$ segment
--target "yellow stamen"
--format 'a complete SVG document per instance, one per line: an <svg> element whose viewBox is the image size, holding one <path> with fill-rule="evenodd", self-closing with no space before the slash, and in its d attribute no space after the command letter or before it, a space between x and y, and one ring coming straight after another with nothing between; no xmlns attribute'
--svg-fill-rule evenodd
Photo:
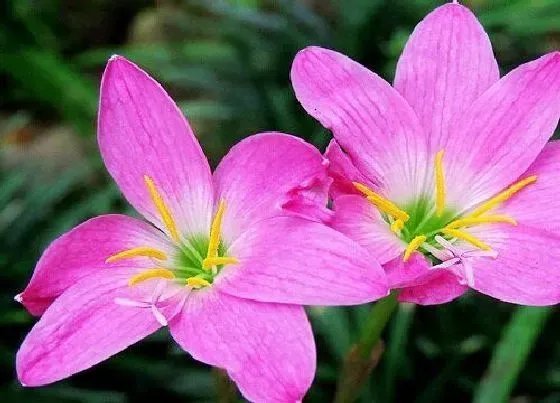
<svg viewBox="0 0 560 403"><path fill-rule="evenodd" d="M169 232L169 234L173 241L179 242L179 235L174 221L171 213L169 209L163 200L161 196L157 190L155 185L152 179L148 176L144 174L144 180L150 194L151 198L159 213L163 221Z"/></svg>
<svg viewBox="0 0 560 403"><path fill-rule="evenodd" d="M165 253L154 248L146 247L138 247L121 251L109 257L104 261L107 263L111 263L115 261L135 257L149 257L154 258L160 260L166 260L167 258Z"/></svg>
<svg viewBox="0 0 560 403"><path fill-rule="evenodd" d="M423 235L420 235L411 240L407 246L403 257L403 261L406 262L409 260L413 252L415 251L426 241L427 237Z"/></svg>
<svg viewBox="0 0 560 403"><path fill-rule="evenodd" d="M463 240L482 250L486 251L493 250L490 246L481 240L469 233L455 229L450 229L446 228L442 230L443 234L459 239Z"/></svg>
<svg viewBox="0 0 560 403"><path fill-rule="evenodd" d="M186 279L186 282L187 286L195 288L199 288L209 286L211 285L208 281L202 278L198 277L191 277Z"/></svg>
<svg viewBox="0 0 560 403"><path fill-rule="evenodd" d="M404 227L404 223L402 220L398 219L397 218L390 226L391 230L396 233L399 233Z"/></svg>
<svg viewBox="0 0 560 403"><path fill-rule="evenodd" d="M537 176L533 175L517 182L509 187L505 190L487 201L480 206L471 213L467 218L477 217L485 213L511 198L514 195L520 191L527 186L537 181Z"/></svg>
<svg viewBox="0 0 560 403"><path fill-rule="evenodd" d="M225 203L223 199L222 199L219 204L218 208L212 223L211 226L210 236L208 250L207 254L207 258L214 258L218 256L218 251L220 240L220 236L222 220L225 208Z"/></svg>
<svg viewBox="0 0 560 403"><path fill-rule="evenodd" d="M356 188L358 190L366 196L369 201L373 204L380 210L390 215L399 220L403 221L403 223L409 220L409 215L393 203L380 195L374 192L364 185L353 181L353 184Z"/></svg>
<svg viewBox="0 0 560 403"><path fill-rule="evenodd" d="M239 263L238 259L237 259L233 257L209 257L205 259L204 259L202 263L202 267L205 269L209 269L213 266L231 264L235 264Z"/></svg>
<svg viewBox="0 0 560 403"><path fill-rule="evenodd" d="M167 269L157 267L152 269L147 270L136 275L129 279L128 284L129 286L133 286L139 283L150 279L157 278L172 279L176 277L173 272Z"/></svg>
<svg viewBox="0 0 560 403"><path fill-rule="evenodd" d="M517 222L512 218L506 215L490 215L486 216L468 218L465 218L456 220L448 224L445 228L448 229L453 229L470 226L482 224L497 223L508 223L513 225L517 225Z"/></svg>
<svg viewBox="0 0 560 403"><path fill-rule="evenodd" d="M444 212L445 205L445 182L443 166L443 157L445 151L441 150L436 154L435 165L436 194L436 212L439 217Z"/></svg>

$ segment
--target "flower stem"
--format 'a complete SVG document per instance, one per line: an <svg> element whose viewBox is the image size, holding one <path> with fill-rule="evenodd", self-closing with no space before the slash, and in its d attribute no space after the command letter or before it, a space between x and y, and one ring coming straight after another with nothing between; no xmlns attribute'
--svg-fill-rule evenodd
<svg viewBox="0 0 560 403"><path fill-rule="evenodd" d="M397 298L399 293L395 291L388 296L374 304L363 327L359 341L349 352L344 362L342 372L338 382L334 403L349 403L356 400L363 385L383 354L384 346L380 339L381 335L398 303Z"/></svg>
<svg viewBox="0 0 560 403"><path fill-rule="evenodd" d="M239 399L237 389L235 385L231 380L228 375L226 371L218 368L214 368L213 371L215 385L217 397L216 401L219 403L236 403Z"/></svg>
<svg viewBox="0 0 560 403"><path fill-rule="evenodd" d="M365 359L369 358L373 349L379 340L382 332L388 323L391 316L398 304L398 292L394 291L388 296L375 303L372 308L365 324L362 330L361 336L357 346L358 351L361 357Z"/></svg>

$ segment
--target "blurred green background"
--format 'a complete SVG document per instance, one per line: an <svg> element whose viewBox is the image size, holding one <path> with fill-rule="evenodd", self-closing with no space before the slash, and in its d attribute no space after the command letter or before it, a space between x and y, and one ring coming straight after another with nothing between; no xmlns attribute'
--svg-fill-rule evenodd
<svg viewBox="0 0 560 403"><path fill-rule="evenodd" d="M152 73L172 94L194 127L213 165L239 139L262 130L278 130L299 135L323 149L331 136L299 108L289 84L289 66L296 50L313 43L341 50L392 81L396 60L415 24L442 0L237 0L223 1L119 0L3 0L1 16L0 181L0 402L66 402L217 401L216 374L208 367L193 361L162 331L107 362L63 382L40 389L23 389L15 379L14 356L20 342L35 321L12 297L24 287L43 248L58 235L86 219L99 214L120 211L133 214L103 168L95 141L95 124L99 79L105 62L112 53L122 53ZM447 305L435 307L400 306L384 334L387 350L360 397L362 402L502 402L560 402L560 314L553 308L525 308L501 303L479 295L469 295ZM504 73L520 63L560 47L560 0L473 0L464 2L476 12L492 39L496 54ZM306 402L331 402L342 359L358 335L369 306L348 308L308 309L316 332L319 362L316 379Z"/></svg>

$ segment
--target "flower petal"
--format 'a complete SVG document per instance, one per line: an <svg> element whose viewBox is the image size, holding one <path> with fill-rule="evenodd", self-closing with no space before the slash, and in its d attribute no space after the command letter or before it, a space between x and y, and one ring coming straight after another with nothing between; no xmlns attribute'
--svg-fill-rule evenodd
<svg viewBox="0 0 560 403"><path fill-rule="evenodd" d="M387 279L381 267L367 251L340 233L324 225L295 217L278 217L262 221L243 234L230 248L231 254L240 260L240 264L226 267L215 283L222 292L240 297L253 299L258 301L316 305L348 305L369 302L388 295Z"/></svg>
<svg viewBox="0 0 560 403"><path fill-rule="evenodd" d="M126 296L132 289L126 285L130 272L126 269L116 269L111 273L106 271L88 276L64 292L47 310L25 339L16 356L16 367L19 381L26 386L39 386L51 383L88 368L108 358L157 330L160 326L150 310L123 306L115 304L115 298Z"/></svg>
<svg viewBox="0 0 560 403"><path fill-rule="evenodd" d="M384 264L383 267L388 277L390 286L391 289L402 288L412 285L418 284L419 280L429 273L430 273L430 265L421 253L415 252L406 263L402 260L402 255Z"/></svg>
<svg viewBox="0 0 560 403"><path fill-rule="evenodd" d="M558 197L558 192L560 188L560 141L555 141L546 145L541 153L523 176L526 177L537 175L537 181L529 186L509 200L499 209L499 214L505 214L514 218L518 223L532 227L552 232L560 236L560 197Z"/></svg>
<svg viewBox="0 0 560 403"><path fill-rule="evenodd" d="M447 303L463 295L469 288L460 284L456 275L448 270L434 269L429 273L422 277L417 279L418 285L407 287L402 289L398 298L400 302L404 302L415 303L421 305L431 305Z"/></svg>
<svg viewBox="0 0 560 403"><path fill-rule="evenodd" d="M453 135L445 148L445 158L446 182L450 199L457 201L457 205L465 207L472 206L485 200L502 190L525 172L540 152L556 128L560 114L560 51L543 56L537 60L520 66L499 81L478 98L460 120Z"/></svg>
<svg viewBox="0 0 560 403"><path fill-rule="evenodd" d="M402 254L407 245L397 237L391 230L389 225L384 221L376 208L363 196L343 195L334 200L334 215L330 225L336 230L341 232L367 250L378 263L384 264Z"/></svg>
<svg viewBox="0 0 560 403"><path fill-rule="evenodd" d="M41 315L55 299L67 289L82 278L105 268L112 270L116 267L146 267L153 264L148 258L136 258L117 261L110 264L105 262L108 257L126 249L144 246L150 246L165 252L169 248L161 232L145 223L127 216L114 214L101 216L88 220L57 239L46 249L36 266L31 281L18 298L33 315Z"/></svg>
<svg viewBox="0 0 560 403"><path fill-rule="evenodd" d="M341 148L336 140L332 139L327 148L324 155L329 162L328 167L328 174L333 180L329 192L331 198L335 199L339 196L345 194L361 194L354 186L351 182L358 182L367 186L371 189L380 192L378 185L373 183L370 179L366 178L356 167L349 156Z"/></svg>
<svg viewBox="0 0 560 403"><path fill-rule="evenodd" d="M150 177L172 215L178 232L193 233L208 233L211 221L213 198L211 172L207 161L188 123L173 101L159 84L137 66L119 56L110 59L102 78L98 127L98 140L103 158L109 171L129 202L150 221L169 234L169 230L153 202L144 177Z"/></svg>
<svg viewBox="0 0 560 403"><path fill-rule="evenodd" d="M182 314L175 317L170 323L170 331L177 342L196 359L211 365L226 369L246 399L251 401L268 402L292 402L301 401L312 382L315 371L315 347L311 327L301 306L265 303L241 299L213 291L204 291L192 292L187 301Z"/></svg>
<svg viewBox="0 0 560 403"><path fill-rule="evenodd" d="M497 259L481 258L473 259L472 264L474 275L474 289L503 301L525 305L552 305L560 302L560 236L541 230L523 225L513 226L501 224L486 227L478 227L470 229L472 233L490 245L498 254Z"/></svg>
<svg viewBox="0 0 560 403"><path fill-rule="evenodd" d="M453 132L457 121L473 101L500 78L498 66L493 54L489 39L483 28L470 10L462 5L448 3L434 10L417 26L409 39L397 66L394 85L416 112L422 124L431 153L435 154L446 144L446 140Z"/></svg>
<svg viewBox="0 0 560 403"><path fill-rule="evenodd" d="M225 199L226 209L222 225L222 233L225 240L232 242L253 223L272 216L286 214L286 208L297 213L314 216L313 208L322 211L326 210L329 183L323 157L316 148L297 137L280 133L261 133L245 139L233 147L220 163L214 175L219 200Z"/></svg>
<svg viewBox="0 0 560 403"><path fill-rule="evenodd" d="M326 127L332 130L335 138L344 149L361 172L386 190L386 196L392 200L404 203L422 190L426 179L428 165L425 139L419 121L412 109L397 91L381 78L358 63L339 53L329 50L316 47L310 47L298 52L292 67L291 77L296 96L308 113L317 119Z"/></svg>

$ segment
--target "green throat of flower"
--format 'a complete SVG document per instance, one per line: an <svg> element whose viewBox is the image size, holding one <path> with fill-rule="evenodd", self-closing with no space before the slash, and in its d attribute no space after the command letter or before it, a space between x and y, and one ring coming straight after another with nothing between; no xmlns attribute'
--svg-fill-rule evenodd
<svg viewBox="0 0 560 403"><path fill-rule="evenodd" d="M221 231L222 221L225 210L225 202L221 199L211 225L209 236L199 235L183 238L177 229L174 218L151 177L145 175L144 180L150 197L160 216L175 247L174 256L168 256L165 252L150 246L139 246L117 252L106 259L106 263L111 263L116 261L138 257L150 258L154 264L154 267L146 269L131 277L128 282L128 286L134 286L145 281L153 279L162 279L171 280L179 284L193 289L197 289L210 286L216 277L225 265L238 263L238 259L226 255L227 248L221 239Z"/></svg>
<svg viewBox="0 0 560 403"><path fill-rule="evenodd" d="M515 183L500 193L481 204L469 213L463 215L445 205L446 196L443 151L436 153L434 170L435 184L434 196L423 195L413 202L402 208L369 188L363 184L354 182L355 188L363 194L378 210L393 232L407 244L403 257L403 261L407 262L415 251L419 251L434 263L442 261L434 255L442 256L438 253L438 248L460 240L472 245L479 250L492 253L492 246L468 232L468 228L480 225L496 223L506 223L512 225L517 225L516 220L510 216L498 214L492 214L490 212L526 187L536 182L538 176L530 176Z"/></svg>

